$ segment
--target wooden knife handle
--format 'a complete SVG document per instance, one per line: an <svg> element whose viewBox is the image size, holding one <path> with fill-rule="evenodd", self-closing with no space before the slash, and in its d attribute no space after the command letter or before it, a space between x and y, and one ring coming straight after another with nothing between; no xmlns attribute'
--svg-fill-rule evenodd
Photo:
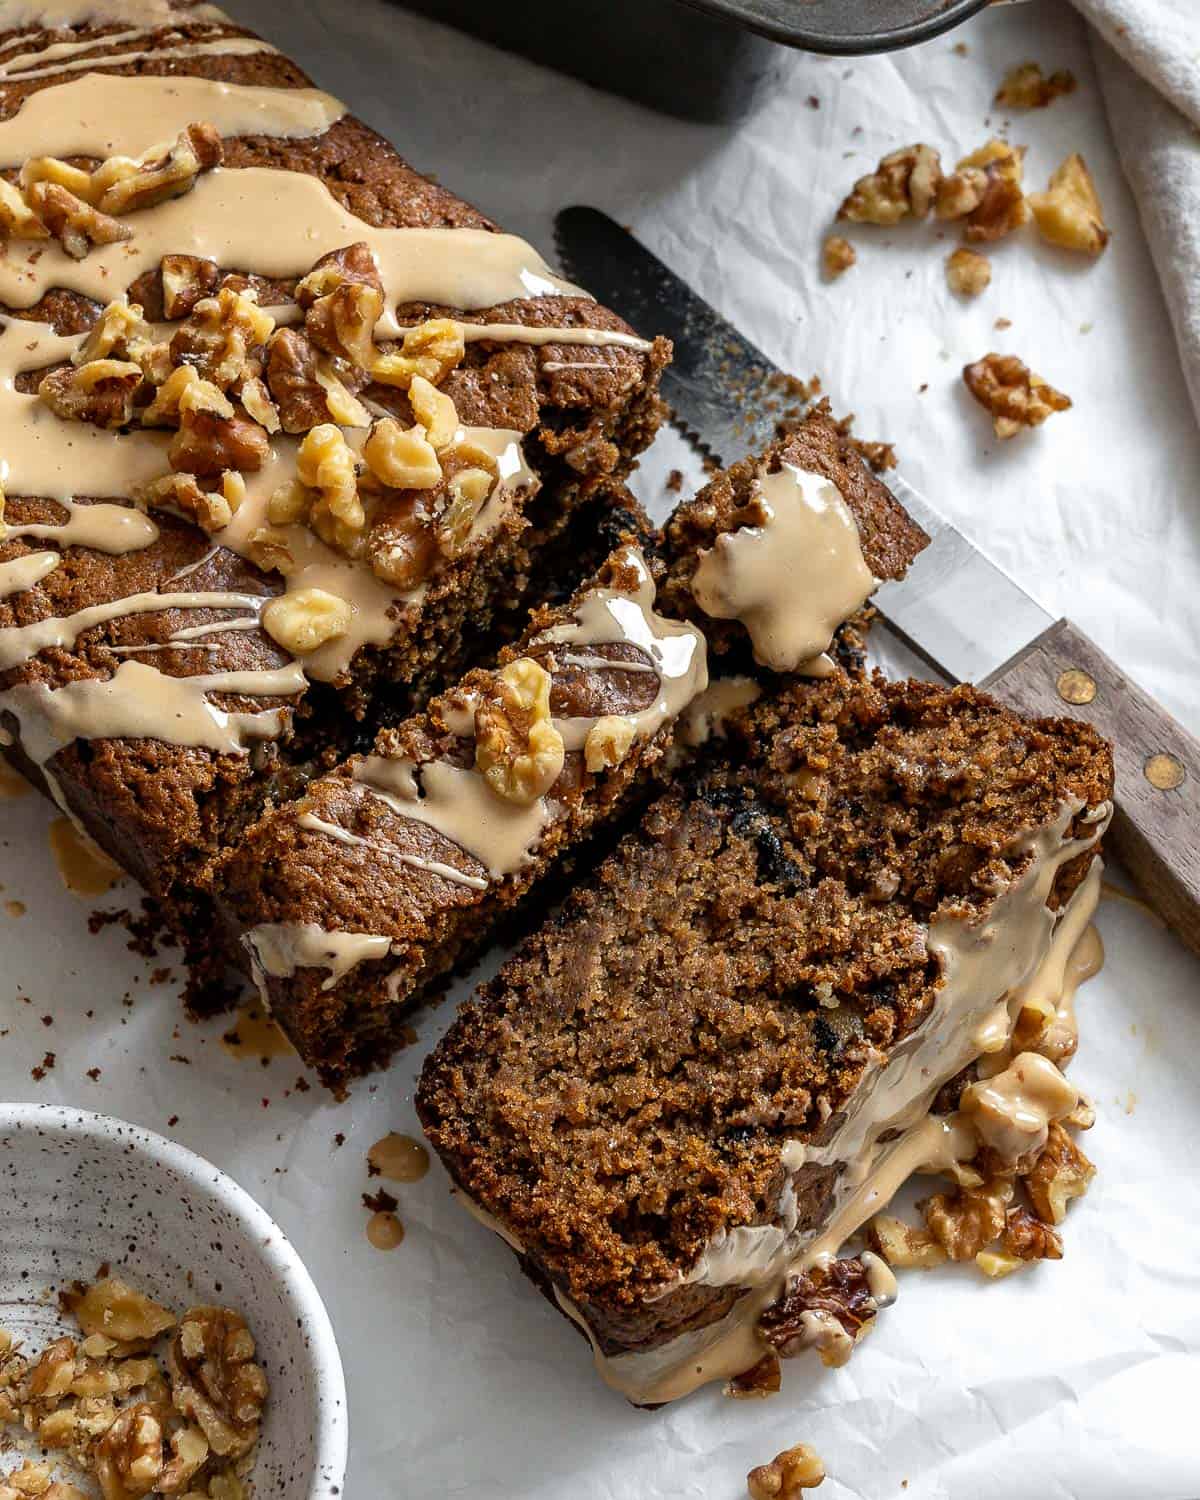
<svg viewBox="0 0 1200 1500"><path fill-rule="evenodd" d="M1200 743L1066 619L1062 619L989 676L981 685L1026 713L1084 718L1113 743L1116 768L1116 809L1108 840L1151 904L1190 949L1200 955Z"/></svg>

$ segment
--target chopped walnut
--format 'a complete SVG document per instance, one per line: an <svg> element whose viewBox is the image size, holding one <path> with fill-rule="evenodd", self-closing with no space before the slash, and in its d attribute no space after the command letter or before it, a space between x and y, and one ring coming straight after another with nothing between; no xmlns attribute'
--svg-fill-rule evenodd
<svg viewBox="0 0 1200 1500"><path fill-rule="evenodd" d="M438 546L445 556L452 559L460 555L469 543L475 523L495 483L495 476L486 469L472 467L459 471L450 477L447 487L447 503L438 520L436 532Z"/></svg>
<svg viewBox="0 0 1200 1500"><path fill-rule="evenodd" d="M371 368L373 378L383 384L407 389L414 377L419 375L436 386L461 361L466 350L462 326L454 320L440 318L429 320L405 331L400 352L377 355Z"/></svg>
<svg viewBox="0 0 1200 1500"><path fill-rule="evenodd" d="M176 1319L171 1312L119 1278L109 1276L81 1290L63 1293L63 1305L72 1313L85 1335L105 1337L125 1346L145 1344L176 1325Z"/></svg>
<svg viewBox="0 0 1200 1500"><path fill-rule="evenodd" d="M982 1273L992 1279L1000 1279L1022 1268L1027 1263L1019 1257L999 1250L985 1249L977 1253L974 1258L975 1265Z"/></svg>
<svg viewBox="0 0 1200 1500"><path fill-rule="evenodd" d="M195 369L186 364L175 367L156 391L153 399L140 415L144 425L179 425L185 412L202 412L229 419L235 414L233 404L220 388L208 381L203 380Z"/></svg>
<svg viewBox="0 0 1200 1500"><path fill-rule="evenodd" d="M965 217L979 207L988 186L987 173L980 167L965 167L946 175L939 185L935 207L936 218L943 220L957 220Z"/></svg>
<svg viewBox="0 0 1200 1500"><path fill-rule="evenodd" d="M432 489L441 483L443 476L437 453L429 441L425 428L419 424L405 430L395 418L388 417L375 422L363 447L363 457L371 473L381 482L393 489Z"/></svg>
<svg viewBox="0 0 1200 1500"><path fill-rule="evenodd" d="M969 249L960 247L950 253L946 261L946 278L951 291L966 297L979 296L991 282L991 264L985 256Z"/></svg>
<svg viewBox="0 0 1200 1500"><path fill-rule="evenodd" d="M255 422L237 415L226 418L185 406L181 411L180 429L170 443L168 454L170 465L178 471L202 475L220 475L224 470L257 471L265 463L270 453L268 434Z"/></svg>
<svg viewBox="0 0 1200 1500"><path fill-rule="evenodd" d="M373 572L383 581L404 592L414 589L431 573L437 561L438 537L431 505L435 499L425 492L405 493L389 491L380 498L374 508L366 549Z"/></svg>
<svg viewBox="0 0 1200 1500"><path fill-rule="evenodd" d="M760 1315L758 1333L784 1358L795 1357L810 1348L816 1348L823 1363L833 1368L847 1363L856 1342L870 1328L879 1309L871 1292L866 1267L858 1257L843 1257L828 1263L818 1262L807 1270L790 1277L778 1299Z"/></svg>
<svg viewBox="0 0 1200 1500"><path fill-rule="evenodd" d="M427 439L434 450L441 451L452 444L459 430L458 414L453 399L441 392L422 376L418 375L413 378L408 390L409 401L418 423L424 428Z"/></svg>
<svg viewBox="0 0 1200 1500"><path fill-rule="evenodd" d="M375 362L374 328L384 309L383 293L378 287L354 281L345 281L310 305L305 316L305 332L315 345L330 354L342 357L364 370L370 370Z"/></svg>
<svg viewBox="0 0 1200 1500"><path fill-rule="evenodd" d="M137 159L116 156L108 159L92 174L92 190L98 194L97 207L105 214L119 215L147 208L188 191L194 184L198 175L217 166L222 158L221 139L214 126L204 123L188 125L171 146L156 146Z"/></svg>
<svg viewBox="0 0 1200 1500"><path fill-rule="evenodd" d="M157 1488L160 1493L166 1495L179 1495L208 1459L210 1449L208 1440L199 1428L192 1426L185 1426L173 1433L168 1440L171 1456L163 1465L158 1481Z"/></svg>
<svg viewBox="0 0 1200 1500"><path fill-rule="evenodd" d="M868 1232L868 1243L891 1266L904 1269L911 1268L929 1269L944 1263L947 1258L945 1249L931 1234L890 1215L880 1214L870 1221Z"/></svg>
<svg viewBox="0 0 1200 1500"><path fill-rule="evenodd" d="M636 738L636 724L626 715L607 715L598 718L588 731L584 745L584 759L587 772L596 773L621 764L628 754Z"/></svg>
<svg viewBox="0 0 1200 1500"><path fill-rule="evenodd" d="M163 1414L150 1403L138 1403L123 1410L96 1444L96 1474L105 1500L134 1500L155 1490L163 1469Z"/></svg>
<svg viewBox="0 0 1200 1500"><path fill-rule="evenodd" d="M214 1452L224 1458L237 1457L249 1451L257 1440L262 1409L267 1395L267 1380L260 1366L254 1362L255 1343L243 1318L232 1310L215 1307L200 1307L189 1310L180 1322L171 1349L172 1402L177 1410L200 1427Z"/></svg>
<svg viewBox="0 0 1200 1500"><path fill-rule="evenodd" d="M1039 233L1050 242L1063 248L1096 257L1104 251L1111 237L1103 218L1103 210L1090 172L1081 154L1073 153L1052 173L1047 191L1029 195L1027 201Z"/></svg>
<svg viewBox="0 0 1200 1500"><path fill-rule="evenodd" d="M169 473L140 488L137 498L149 508L172 508L186 516L207 533L218 531L229 524L237 507L223 490L205 491L193 475L185 473ZM236 488L229 482L231 475L222 476L231 492L236 494Z"/></svg>
<svg viewBox="0 0 1200 1500"><path fill-rule="evenodd" d="M992 414L994 431L998 438L1009 439L1022 429L1039 426L1054 412L1070 409L1072 403L1069 397L1056 390L1035 374L1016 355L1002 355L994 352L963 368L963 379L973 397Z"/></svg>
<svg viewBox="0 0 1200 1500"><path fill-rule="evenodd" d="M476 765L493 791L504 800L528 806L546 793L558 778L563 766L565 753L564 740L552 721L550 710L551 676L533 659L523 657L509 663L493 676L494 688L475 710Z"/></svg>
<svg viewBox="0 0 1200 1500"><path fill-rule="evenodd" d="M20 1468L0 1476L0 1500L29 1500L32 1496L40 1500L85 1500L80 1492L72 1486L52 1482L50 1464L26 1460Z"/></svg>
<svg viewBox="0 0 1200 1500"><path fill-rule="evenodd" d="M382 281L374 254L367 242L360 241L327 253L316 261L308 274L298 282L296 289L297 302L306 310L341 286L348 284L366 285L382 292Z"/></svg>
<svg viewBox="0 0 1200 1500"><path fill-rule="evenodd" d="M216 291L221 276L220 269L215 261L185 254L168 254L161 259L160 268L164 316L171 321L187 317L199 301L211 295Z"/></svg>
<svg viewBox="0 0 1200 1500"><path fill-rule="evenodd" d="M259 527L251 531L246 540L246 555L252 563L264 572L277 572L286 577L294 570L295 560L289 546L286 533L270 527Z"/></svg>
<svg viewBox="0 0 1200 1500"><path fill-rule="evenodd" d="M269 391L261 378L254 377L244 380L239 391L239 397L243 406L251 418L257 422L270 434L277 433L281 428L281 420L279 410L271 399Z"/></svg>
<svg viewBox="0 0 1200 1500"><path fill-rule="evenodd" d="M837 219L891 226L906 217L925 218L933 206L942 177L939 153L927 145L918 144L899 149L882 158L874 172L859 179L838 210Z"/></svg>
<svg viewBox="0 0 1200 1500"><path fill-rule="evenodd" d="M990 242L1002 238L1029 221L1030 213L1022 188L1024 149L993 137L982 147L959 162L955 172L983 171L985 181L979 201L965 216L964 235L970 242Z"/></svg>
<svg viewBox="0 0 1200 1500"><path fill-rule="evenodd" d="M306 655L347 634L354 612L348 601L319 588L306 588L276 596L263 607L261 618L263 627L274 640L295 656Z"/></svg>
<svg viewBox="0 0 1200 1500"><path fill-rule="evenodd" d="M936 1241L943 1247L952 1261L973 1260L978 1252L1000 1237L1004 1230L1006 1209L1012 1198L1013 1186L1009 1179L993 1178L978 1189L957 1188L953 1194L935 1194L921 1205L927 1228Z"/></svg>
<svg viewBox="0 0 1200 1500"><path fill-rule="evenodd" d="M827 279L836 279L856 263L857 254L853 245L842 236L831 235L826 238L822 247L822 266Z"/></svg>
<svg viewBox="0 0 1200 1500"><path fill-rule="evenodd" d="M1044 1223L1057 1226L1064 1221L1068 1202L1085 1194L1096 1169L1062 1124L1052 1123L1049 1128L1047 1142L1031 1169L1024 1178L1024 1185L1035 1212Z"/></svg>
<svg viewBox="0 0 1200 1500"><path fill-rule="evenodd" d="M338 372L347 368L344 360L317 359L314 371L315 379L324 392L326 407L331 418L339 425L353 427L370 427L371 416L349 388Z"/></svg>
<svg viewBox="0 0 1200 1500"><path fill-rule="evenodd" d="M141 306L123 298L109 303L72 357L72 363L78 366L95 360L112 356L130 358L130 346L139 346L148 341L150 332Z"/></svg>
<svg viewBox="0 0 1200 1500"><path fill-rule="evenodd" d="M95 188L91 172L54 157L43 156L28 158L22 166L18 178L20 188L26 193L37 181L57 184L85 202L95 205L99 196Z"/></svg>
<svg viewBox="0 0 1200 1500"><path fill-rule="evenodd" d="M47 239L51 232L30 206L19 189L4 178L0 177L0 238Z"/></svg>
<svg viewBox="0 0 1200 1500"><path fill-rule="evenodd" d="M172 360L178 365L194 367L204 378L224 389L245 378L253 378L261 368L261 362L251 359L251 351L266 344L275 327L273 317L257 305L256 294L222 287L215 297L202 298L172 336L170 346Z"/></svg>
<svg viewBox="0 0 1200 1500"><path fill-rule="evenodd" d="M1007 1210L1004 1230L1000 1248L1003 1253L1023 1260L1062 1259L1062 1237L1056 1229L1036 1218L1023 1207L1018 1205Z"/></svg>
<svg viewBox="0 0 1200 1500"><path fill-rule="evenodd" d="M1078 84L1070 70L1058 70L1047 77L1038 63L1028 62L1013 67L1005 76L995 96L995 105L1007 108L1044 108L1060 96L1072 93Z"/></svg>
<svg viewBox="0 0 1200 1500"><path fill-rule="evenodd" d="M304 335L290 328L276 330L270 338L267 349L266 383L278 410L283 431L294 434L304 432L328 420L330 416L324 387L317 376L318 356L316 349Z"/></svg>
<svg viewBox="0 0 1200 1500"><path fill-rule="evenodd" d="M59 418L84 422L104 428L120 428L132 422L134 397L143 380L141 368L133 363L111 359L96 359L78 367L68 366L48 372L38 385L38 396Z"/></svg>
<svg viewBox="0 0 1200 1500"><path fill-rule="evenodd" d="M60 241L65 252L74 259L84 259L93 246L110 244L131 238L133 233L129 227L89 204L55 183L38 182L29 189L28 198L30 207L52 236Z"/></svg>
<svg viewBox="0 0 1200 1500"><path fill-rule="evenodd" d="M806 1444L800 1444L778 1454L770 1464L758 1466L747 1474L747 1487L750 1500L798 1500L803 1490L817 1488L824 1480L825 1472L821 1459L812 1447Z"/></svg>
<svg viewBox="0 0 1200 1500"><path fill-rule="evenodd" d="M347 553L353 552L366 524L366 515L358 493L357 459L338 426L326 423L313 428L301 442L297 455L297 474L300 482L318 492L309 512L309 524L327 544Z"/></svg>

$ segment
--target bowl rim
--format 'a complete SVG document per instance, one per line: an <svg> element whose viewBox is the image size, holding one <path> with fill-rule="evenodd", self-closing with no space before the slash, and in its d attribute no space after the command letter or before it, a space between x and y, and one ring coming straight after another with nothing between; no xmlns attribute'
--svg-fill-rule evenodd
<svg viewBox="0 0 1200 1500"><path fill-rule="evenodd" d="M349 1445L347 1393L342 1360L328 1311L309 1271L287 1235L266 1210L231 1175L195 1151L134 1122L67 1105L44 1103L0 1103L0 1134L33 1130L58 1132L86 1141L111 1144L115 1137L150 1159L155 1165L172 1169L202 1192L219 1198L223 1207L237 1218L249 1244L278 1280L309 1336L305 1346L312 1351L316 1388L313 1476L303 1500L323 1500L332 1495L344 1494Z"/></svg>

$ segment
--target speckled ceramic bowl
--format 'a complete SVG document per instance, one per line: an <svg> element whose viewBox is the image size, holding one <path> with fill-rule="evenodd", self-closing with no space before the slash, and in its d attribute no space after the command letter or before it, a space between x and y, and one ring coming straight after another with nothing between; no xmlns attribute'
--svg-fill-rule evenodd
<svg viewBox="0 0 1200 1500"><path fill-rule="evenodd" d="M254 1478L254 1500L328 1500L343 1493L347 1453L346 1395L341 1362L328 1315L307 1272L279 1227L233 1179L188 1150L145 1129L108 1117L58 1106L0 1105L0 1325L39 1347L65 1331L52 1291L77 1279L93 1280L101 1262L174 1310L215 1301L245 1313L271 1386Z"/></svg>

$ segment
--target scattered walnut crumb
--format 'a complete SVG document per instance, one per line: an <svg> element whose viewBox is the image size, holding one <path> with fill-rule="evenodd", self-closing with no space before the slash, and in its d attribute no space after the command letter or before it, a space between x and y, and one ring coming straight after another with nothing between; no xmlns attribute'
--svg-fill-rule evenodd
<svg viewBox="0 0 1200 1500"><path fill-rule="evenodd" d="M806 1444L800 1444L778 1454L770 1463L751 1470L747 1476L747 1489L751 1500L798 1500L803 1490L817 1488L825 1479L824 1465L813 1448Z"/></svg>
<svg viewBox="0 0 1200 1500"><path fill-rule="evenodd" d="M399 1207L399 1200L384 1188L379 1188L374 1194L362 1193L362 1201L364 1208L373 1213L393 1213Z"/></svg>
<svg viewBox="0 0 1200 1500"><path fill-rule="evenodd" d="M838 209L837 219L891 226L906 217L925 218L934 204L942 178L939 153L927 145L918 143L892 152L881 159L874 172L859 178Z"/></svg>
<svg viewBox="0 0 1200 1500"><path fill-rule="evenodd" d="M667 476L666 485L667 490L673 493L680 493L682 489L684 480L684 476L682 471L678 469L672 469Z"/></svg>
<svg viewBox="0 0 1200 1500"><path fill-rule="evenodd" d="M973 397L992 414L994 431L998 438L1009 439L1023 429L1039 426L1054 412L1069 409L1072 405L1070 398L1055 389L1034 373L1016 355L1002 355L994 352L963 368L963 380Z"/></svg>
<svg viewBox="0 0 1200 1500"><path fill-rule="evenodd" d="M41 1063L31 1069L31 1075L34 1081L41 1082L49 1071L54 1069L56 1061L56 1054L48 1050L44 1055Z"/></svg>
<svg viewBox="0 0 1200 1500"><path fill-rule="evenodd" d="M825 275L830 280L838 278L847 270L856 263L857 255L855 248L848 240L841 236L831 235L825 239L822 249L822 264Z"/></svg>
<svg viewBox="0 0 1200 1500"><path fill-rule="evenodd" d="M997 318L994 323L994 328L999 331L1003 331L1013 326L1011 319L1002 316Z"/></svg>
<svg viewBox="0 0 1200 1500"><path fill-rule="evenodd" d="M975 251L961 247L951 252L945 263L946 280L951 290L957 294L966 297L979 296L991 282L991 265L987 257Z"/></svg>
<svg viewBox="0 0 1200 1500"><path fill-rule="evenodd" d="M1005 76L995 96L995 105L1011 108L1045 108L1057 98L1074 92L1078 81L1069 70L1057 70L1047 77L1037 62L1026 62L1012 68Z"/></svg>
<svg viewBox="0 0 1200 1500"><path fill-rule="evenodd" d="M1103 253L1112 236L1103 219L1102 206L1091 175L1082 156L1073 152L1052 174L1046 192L1029 194L1027 201L1039 233L1048 241L1062 248L1095 257Z"/></svg>

